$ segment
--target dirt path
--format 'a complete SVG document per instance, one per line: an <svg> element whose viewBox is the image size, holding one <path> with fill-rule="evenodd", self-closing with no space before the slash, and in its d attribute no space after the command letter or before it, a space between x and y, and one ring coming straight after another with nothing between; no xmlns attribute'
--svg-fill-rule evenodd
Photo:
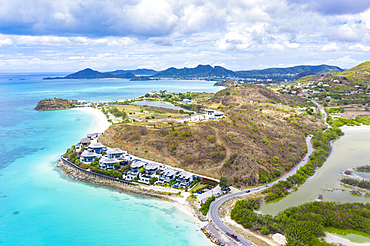
<svg viewBox="0 0 370 246"><path fill-rule="evenodd" d="M224 145L226 152L225 158L221 161L220 161L219 165L210 169L210 170L214 170L221 169L223 166L225 162L229 157L230 159L231 153L231 151L229 147L225 146ZM217 128L213 127L210 127L215 131L216 143L220 145L224 143L221 141L221 137L219 135L219 130Z"/></svg>

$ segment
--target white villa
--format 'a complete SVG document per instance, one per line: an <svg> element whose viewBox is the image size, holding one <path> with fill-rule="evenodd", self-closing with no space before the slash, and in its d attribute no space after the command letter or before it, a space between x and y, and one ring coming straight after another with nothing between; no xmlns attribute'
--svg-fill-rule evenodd
<svg viewBox="0 0 370 246"><path fill-rule="evenodd" d="M225 117L223 113L215 110L213 109L206 109L205 112L205 117L212 119L217 119Z"/></svg>
<svg viewBox="0 0 370 246"><path fill-rule="evenodd" d="M138 159L136 159L131 163L130 167L130 171L128 171L126 175L126 179L131 180L132 180L137 177L139 172L140 168L145 167L148 163Z"/></svg>
<svg viewBox="0 0 370 246"><path fill-rule="evenodd" d="M225 116L223 112L217 111L213 109L206 109L204 114L195 114L190 116L190 118L183 118L176 121L183 124L185 121L194 122L199 121L212 119L213 120L218 119L226 117Z"/></svg>
<svg viewBox="0 0 370 246"><path fill-rule="evenodd" d="M113 158L118 159L122 156L127 154L127 152L122 150L118 148L114 148L114 149L109 148L106 153L107 153L107 157L109 158Z"/></svg>
<svg viewBox="0 0 370 246"><path fill-rule="evenodd" d="M98 154L100 154L102 151L105 152L107 151L107 147L104 145L98 142L97 143L93 143L88 146L89 150L94 152Z"/></svg>
<svg viewBox="0 0 370 246"><path fill-rule="evenodd" d="M83 138L80 140L80 144L82 145L86 145L87 146L91 141L91 139L89 138Z"/></svg>
<svg viewBox="0 0 370 246"><path fill-rule="evenodd" d="M170 168L166 168L161 174L159 178L160 183L161 182L168 183L176 179L176 176L178 172L177 170Z"/></svg>
<svg viewBox="0 0 370 246"><path fill-rule="evenodd" d="M120 161L114 158L110 158L106 156L104 156L99 160L100 168L104 170L109 169L115 169L113 164L120 163Z"/></svg>
<svg viewBox="0 0 370 246"><path fill-rule="evenodd" d="M90 164L95 158L100 158L103 156L100 154L98 154L94 152L86 150L84 150L80 157L80 161L86 164Z"/></svg>
<svg viewBox="0 0 370 246"><path fill-rule="evenodd" d="M216 111L217 110L210 109L206 109L205 112L206 115L209 116L213 116Z"/></svg>
<svg viewBox="0 0 370 246"><path fill-rule="evenodd" d="M190 172L182 171L177 176L177 181L176 185L179 187L181 186L185 187L189 187L194 180L196 179L196 176Z"/></svg>
<svg viewBox="0 0 370 246"><path fill-rule="evenodd" d="M87 134L87 138L91 139L92 140L97 138L102 135L104 134L102 133L90 133L92 134Z"/></svg>
<svg viewBox="0 0 370 246"><path fill-rule="evenodd" d="M156 174L157 172L158 170L159 172L162 166L160 164L156 163L149 163L144 167L145 171L145 174L151 176Z"/></svg>

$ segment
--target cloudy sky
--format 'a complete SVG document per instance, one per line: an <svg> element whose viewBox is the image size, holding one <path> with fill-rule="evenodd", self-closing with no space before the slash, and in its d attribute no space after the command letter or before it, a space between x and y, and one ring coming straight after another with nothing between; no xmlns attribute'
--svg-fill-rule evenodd
<svg viewBox="0 0 370 246"><path fill-rule="evenodd" d="M159 70L171 67L193 67L200 64L220 65L233 70L259 69L269 67L282 67L303 64L328 64L349 68L370 58L370 1L366 0L187 0L20 0L1 0L0 5L0 72L31 71L44 72L72 72L88 67L102 71L121 69L152 68Z"/></svg>

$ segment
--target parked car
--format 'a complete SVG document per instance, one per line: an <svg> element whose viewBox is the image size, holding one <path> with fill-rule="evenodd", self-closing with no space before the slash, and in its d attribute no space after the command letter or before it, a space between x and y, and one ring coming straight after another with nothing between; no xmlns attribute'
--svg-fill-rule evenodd
<svg viewBox="0 0 370 246"><path fill-rule="evenodd" d="M237 239L237 235L233 234L231 234L232 237L236 239Z"/></svg>

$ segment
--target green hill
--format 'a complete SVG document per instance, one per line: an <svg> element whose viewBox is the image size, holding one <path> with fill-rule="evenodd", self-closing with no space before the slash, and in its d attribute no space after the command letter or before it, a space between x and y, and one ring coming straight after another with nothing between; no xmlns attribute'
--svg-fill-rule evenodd
<svg viewBox="0 0 370 246"><path fill-rule="evenodd" d="M117 70L117 71L103 73L95 70L90 69L92 68L87 68L82 70L75 73L73 73L64 77L51 77L43 78L44 80L61 79L87 79L108 78L124 78L129 79L137 77L133 74L133 73L121 70L122 71Z"/></svg>
<svg viewBox="0 0 370 246"><path fill-rule="evenodd" d="M370 82L370 62L364 62L350 69L340 73L336 74L333 78L336 78L349 81L350 83L357 84L369 84Z"/></svg>
<svg viewBox="0 0 370 246"><path fill-rule="evenodd" d="M237 71L235 72L237 76L245 78L250 77L250 78L269 77L281 77L281 75L286 75L290 74L294 75L302 73L309 71L316 73L340 72L345 71L337 66L323 65L312 66L306 65L301 65L299 66L290 67L284 68L270 68L259 70Z"/></svg>
<svg viewBox="0 0 370 246"><path fill-rule="evenodd" d="M165 70L157 73L152 77L213 77L211 76L220 77L232 77L236 74L232 71L224 68L220 66L217 66L213 67L209 65L198 65L197 67L193 68L186 68L186 67L179 69L172 67Z"/></svg>

